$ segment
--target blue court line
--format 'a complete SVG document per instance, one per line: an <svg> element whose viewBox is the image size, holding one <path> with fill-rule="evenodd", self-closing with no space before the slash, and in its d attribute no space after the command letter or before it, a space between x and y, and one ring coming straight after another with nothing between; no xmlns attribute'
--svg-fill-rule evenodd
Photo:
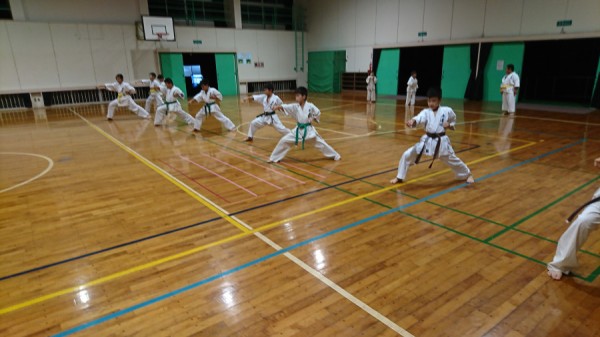
<svg viewBox="0 0 600 337"><path fill-rule="evenodd" d="M61 337L68 336L142 308L172 297L187 291L247 268L311 243L369 222L397 212L424 202L455 191L469 185L464 183L438 192L404 205L370 216L355 222L316 236L251 261L236 267L214 275L186 286L153 298L129 307L104 316L54 335L52 337ZM518 163L481 177L475 180L478 182L491 178L530 163L565 150L580 144L586 141L584 138L578 141L527 160Z"/></svg>
<svg viewBox="0 0 600 337"><path fill-rule="evenodd" d="M221 220L220 216L205 220L200 222L159 233L105 248L55 262L25 270L4 276L0 277L0 282L13 278L53 267L82 259L138 243L159 237L175 233L184 230L196 227L216 221ZM356 178L333 185L329 185L325 187L293 196L281 199L271 202L255 206L228 214L230 216L234 216L287 201L313 194L326 190L338 187L347 184L359 181L379 175L395 171L398 169L394 168L392 169ZM478 145L473 145L470 147L455 152L457 153L465 152L481 147ZM432 160L430 159L420 162L424 163Z"/></svg>

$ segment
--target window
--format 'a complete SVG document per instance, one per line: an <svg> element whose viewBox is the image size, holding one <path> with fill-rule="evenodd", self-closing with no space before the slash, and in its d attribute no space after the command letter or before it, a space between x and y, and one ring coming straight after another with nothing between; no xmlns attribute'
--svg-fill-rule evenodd
<svg viewBox="0 0 600 337"><path fill-rule="evenodd" d="M12 14L9 3L9 0L0 0L0 19L12 20Z"/></svg>
<svg viewBox="0 0 600 337"><path fill-rule="evenodd" d="M173 18L175 24L193 26L204 26L227 27L233 26L233 23L228 20L225 9L225 0L148 0L149 14L152 16L168 16Z"/></svg>
<svg viewBox="0 0 600 337"><path fill-rule="evenodd" d="M288 30L294 30L294 19L293 15L294 11L293 4L293 0L241 0L241 12L243 28L281 29Z"/></svg>

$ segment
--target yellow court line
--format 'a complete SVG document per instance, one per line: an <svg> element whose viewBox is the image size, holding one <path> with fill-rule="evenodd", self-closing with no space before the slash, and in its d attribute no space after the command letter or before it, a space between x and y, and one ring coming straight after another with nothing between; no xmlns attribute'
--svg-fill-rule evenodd
<svg viewBox="0 0 600 337"><path fill-rule="evenodd" d="M318 209L304 213L250 230L246 229L244 232L213 242L153 261L115 273L106 276L77 286L64 289L23 302L0 309L0 315L1 315L55 298L60 296L79 291L84 288L100 284L143 270L177 259L185 257L212 247L237 240L280 225L285 223L328 210L359 200L373 196L406 185L431 178L451 171L449 168L444 170L420 177L404 183L394 185L328 205ZM477 159L467 163L468 165L472 165L535 145L538 142L532 142L521 146Z"/></svg>
<svg viewBox="0 0 600 337"><path fill-rule="evenodd" d="M79 114L74 110L70 109L71 111L98 132L123 150L131 155L179 188L195 199L225 220L244 232L248 232L248 229L230 216L229 216L227 212L202 195L197 192L178 179L162 169L155 164L121 142L97 126L90 122L84 117Z"/></svg>

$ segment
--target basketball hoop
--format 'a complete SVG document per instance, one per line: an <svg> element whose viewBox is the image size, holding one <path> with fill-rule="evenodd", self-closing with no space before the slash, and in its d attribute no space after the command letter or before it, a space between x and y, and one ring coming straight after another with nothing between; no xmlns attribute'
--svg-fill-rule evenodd
<svg viewBox="0 0 600 337"><path fill-rule="evenodd" d="M158 40L163 40L164 38L167 34L162 32L158 32L159 33L156 33L157 38L158 36Z"/></svg>

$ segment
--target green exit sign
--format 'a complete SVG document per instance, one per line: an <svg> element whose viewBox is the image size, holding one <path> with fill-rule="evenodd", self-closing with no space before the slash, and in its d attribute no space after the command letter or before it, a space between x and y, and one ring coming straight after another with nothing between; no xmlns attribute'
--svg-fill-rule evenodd
<svg viewBox="0 0 600 337"><path fill-rule="evenodd" d="M572 20L559 20L561 21L557 21L557 27L563 27L572 26Z"/></svg>
<svg viewBox="0 0 600 337"><path fill-rule="evenodd" d="M423 31L424 32L418 32L418 37L423 37L427 36L427 32Z"/></svg>
<svg viewBox="0 0 600 337"><path fill-rule="evenodd" d="M193 44L197 45L201 45L202 44L202 40L193 40Z"/></svg>

